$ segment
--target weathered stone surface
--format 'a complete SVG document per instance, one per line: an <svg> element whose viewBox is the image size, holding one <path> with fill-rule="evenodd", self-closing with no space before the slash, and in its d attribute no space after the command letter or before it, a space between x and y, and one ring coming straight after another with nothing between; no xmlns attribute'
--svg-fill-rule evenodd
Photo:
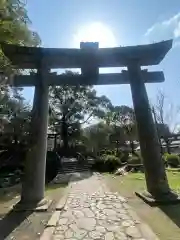
<svg viewBox="0 0 180 240"><path fill-rule="evenodd" d="M106 226L106 228L107 230L113 232L117 232L119 230L119 226L115 225L110 225L112 224Z"/></svg>
<svg viewBox="0 0 180 240"><path fill-rule="evenodd" d="M127 235L122 231L118 231L120 232L117 232L114 234L116 239L119 240L128 240Z"/></svg>
<svg viewBox="0 0 180 240"><path fill-rule="evenodd" d="M107 232L105 236L105 240L114 240L115 238L114 239L114 234L111 232Z"/></svg>
<svg viewBox="0 0 180 240"><path fill-rule="evenodd" d="M113 206L117 209L122 209L122 204L120 203L114 203Z"/></svg>
<svg viewBox="0 0 180 240"><path fill-rule="evenodd" d="M68 238L70 238L70 240L73 236L73 232L71 228L69 228L65 233L65 237Z"/></svg>
<svg viewBox="0 0 180 240"><path fill-rule="evenodd" d="M97 219L102 219L102 220L107 218L107 216L100 212L96 212L96 215L95 215Z"/></svg>
<svg viewBox="0 0 180 240"><path fill-rule="evenodd" d="M104 227L100 226L97 225L95 230L98 232L105 233L106 231L106 229Z"/></svg>
<svg viewBox="0 0 180 240"><path fill-rule="evenodd" d="M70 228L75 232L76 231L78 231L78 228L76 224L74 223L72 224L70 224L69 227Z"/></svg>
<svg viewBox="0 0 180 240"><path fill-rule="evenodd" d="M118 217L123 220L131 220L131 217L127 214L120 214L122 213L118 214Z"/></svg>
<svg viewBox="0 0 180 240"><path fill-rule="evenodd" d="M102 239L103 233L97 231L93 231L89 233L89 237L92 239L96 239L97 240Z"/></svg>
<svg viewBox="0 0 180 240"><path fill-rule="evenodd" d="M90 218L95 216L94 212L90 209L88 208L84 208L83 210L84 214L86 217L90 217Z"/></svg>
<svg viewBox="0 0 180 240"><path fill-rule="evenodd" d="M54 234L53 240L64 240L64 235L62 234L56 234L55 236Z"/></svg>
<svg viewBox="0 0 180 240"><path fill-rule="evenodd" d="M140 232L137 227L133 226L131 226L127 228L126 231L127 236L131 237L132 238L136 238L134 239L138 238L141 238L142 237L140 233Z"/></svg>
<svg viewBox="0 0 180 240"><path fill-rule="evenodd" d="M136 224L131 220L127 220L122 222L122 226L125 227L134 226Z"/></svg>
<svg viewBox="0 0 180 240"><path fill-rule="evenodd" d="M68 220L68 218L60 218L58 222L59 225L63 225L67 224Z"/></svg>
<svg viewBox="0 0 180 240"><path fill-rule="evenodd" d="M73 215L77 218L83 218L84 216L84 214L82 210L81 211L79 210L75 210L74 212L73 210Z"/></svg>
<svg viewBox="0 0 180 240"><path fill-rule="evenodd" d="M104 203L99 203L97 206L98 209L103 209L107 208L107 205L103 204Z"/></svg>
<svg viewBox="0 0 180 240"><path fill-rule="evenodd" d="M114 215L115 217L116 213L115 208L114 210L110 209L104 209L103 212L105 214L109 216L110 216Z"/></svg>
<svg viewBox="0 0 180 240"><path fill-rule="evenodd" d="M61 232L65 232L68 228L68 226L66 225L61 225L57 227L56 226L56 231Z"/></svg>
<svg viewBox="0 0 180 240"><path fill-rule="evenodd" d="M67 210L60 214L54 234L52 239L60 240L62 239L66 240L71 239L82 240L94 240L92 239L101 240L130 240L128 239L137 240L144 240L147 238L141 235L142 228L140 232L140 223L136 225L136 220L129 211L129 206L125 202L127 201L116 193L109 192L105 192L106 187L100 185L103 181L94 176L89 179L82 180L77 182L74 182L71 187L71 192L68 197L65 208Z"/></svg>
<svg viewBox="0 0 180 240"><path fill-rule="evenodd" d="M79 229L74 233L74 237L77 239L85 239L83 238L87 235L87 231Z"/></svg>
<svg viewBox="0 0 180 240"><path fill-rule="evenodd" d="M79 229L84 229L88 231L91 231L95 228L96 224L96 220L93 218L81 218L77 220L77 225Z"/></svg>
<svg viewBox="0 0 180 240"><path fill-rule="evenodd" d="M62 215L59 217L64 218L69 218L67 219L71 218L75 218L74 217L71 211L66 211L60 214Z"/></svg>

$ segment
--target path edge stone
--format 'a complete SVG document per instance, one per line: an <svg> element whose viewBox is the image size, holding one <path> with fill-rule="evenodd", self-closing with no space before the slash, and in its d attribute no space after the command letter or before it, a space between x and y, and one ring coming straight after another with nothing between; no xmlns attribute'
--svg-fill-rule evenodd
<svg viewBox="0 0 180 240"><path fill-rule="evenodd" d="M51 240L54 232L62 210L63 210L67 200L68 194L70 190L70 186L68 183L68 185L64 191L63 190L63 195L60 199L56 206L56 208L48 222L45 229L44 230L40 238L40 240Z"/></svg>
<svg viewBox="0 0 180 240"><path fill-rule="evenodd" d="M69 192L70 192L70 188L71 188L70 182L69 182L67 187L66 188L63 192L63 195L60 199L56 206L56 211L62 211L64 208L65 207Z"/></svg>
<svg viewBox="0 0 180 240"><path fill-rule="evenodd" d="M44 231L40 238L40 240L51 240L52 238L52 237L55 227L47 227Z"/></svg>

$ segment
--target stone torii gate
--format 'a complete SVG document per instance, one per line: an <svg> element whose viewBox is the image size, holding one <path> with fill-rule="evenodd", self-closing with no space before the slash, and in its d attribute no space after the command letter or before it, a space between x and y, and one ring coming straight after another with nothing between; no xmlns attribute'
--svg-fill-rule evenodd
<svg viewBox="0 0 180 240"><path fill-rule="evenodd" d="M164 82L164 72L149 72L146 70L141 70L141 66L158 65L163 59L172 46L172 39L158 43L147 45L124 47L108 48L98 48L98 43L81 43L80 49L62 49L26 47L4 44L1 45L4 53L11 61L16 68L23 69L37 69L37 74L23 75L14 75L13 86L35 86L34 100L32 114L32 132L31 145L27 154L25 170L25 179L23 183L20 205L40 205L44 203L45 168L46 164L47 135L48 119L48 87L51 85L76 85L80 84L85 85L130 84L138 131L141 151L144 162L145 173L148 195L141 195L141 197L151 199L149 201L173 199L177 198L170 190L160 152L160 146L152 116L145 85L145 83ZM59 75L49 72L54 68L81 68L81 74L73 76ZM99 74L99 67L127 67L127 71L122 71L121 73L103 74Z"/></svg>

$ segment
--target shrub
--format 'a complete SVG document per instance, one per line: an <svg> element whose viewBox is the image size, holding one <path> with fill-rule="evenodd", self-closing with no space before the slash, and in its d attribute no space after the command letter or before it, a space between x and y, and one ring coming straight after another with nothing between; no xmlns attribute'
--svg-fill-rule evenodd
<svg viewBox="0 0 180 240"><path fill-rule="evenodd" d="M143 157L142 159L141 151L137 151L133 153L133 156L135 156L141 159L142 162Z"/></svg>
<svg viewBox="0 0 180 240"><path fill-rule="evenodd" d="M118 168L120 166L121 162L119 158L113 155L107 154L108 155L103 155L102 158L104 159L104 163L105 167L106 168L108 172L112 172Z"/></svg>
<svg viewBox="0 0 180 240"><path fill-rule="evenodd" d="M129 152L128 151L124 151L121 153L121 157L120 158L122 163L127 163L128 161L129 156Z"/></svg>
<svg viewBox="0 0 180 240"><path fill-rule="evenodd" d="M168 166L175 168L177 168L180 164L180 159L178 155L172 154L165 154L165 156L164 156L166 163L167 161Z"/></svg>
<svg viewBox="0 0 180 240"><path fill-rule="evenodd" d="M162 159L164 163L165 167L168 167L167 156L168 155L170 155L168 153L164 153L162 156Z"/></svg>
<svg viewBox="0 0 180 240"><path fill-rule="evenodd" d="M47 151L49 152L47 152L46 165L46 183L51 181L57 174L60 167L60 158L56 152Z"/></svg>
<svg viewBox="0 0 180 240"><path fill-rule="evenodd" d="M95 160L95 163L93 167L95 171L96 170L102 172L112 172L116 170L121 164L121 162L119 158L114 155L110 154L102 154L99 158Z"/></svg>
<svg viewBox="0 0 180 240"><path fill-rule="evenodd" d="M139 172L139 171L142 172L144 171L144 168L142 163L142 159L141 157L137 155L135 155L131 156L128 160L128 164L127 169L128 171Z"/></svg>
<svg viewBox="0 0 180 240"><path fill-rule="evenodd" d="M131 156L128 160L128 164L133 165L138 165L142 164L142 159L140 157L136 156Z"/></svg>

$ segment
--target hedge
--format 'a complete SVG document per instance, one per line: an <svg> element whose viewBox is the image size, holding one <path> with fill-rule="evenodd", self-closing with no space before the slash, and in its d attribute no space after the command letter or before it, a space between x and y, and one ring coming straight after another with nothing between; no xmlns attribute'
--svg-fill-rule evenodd
<svg viewBox="0 0 180 240"><path fill-rule="evenodd" d="M168 153L164 154L164 159L168 166L173 167L171 168L176 168L180 166L180 157L178 155L174 154L166 154Z"/></svg>
<svg viewBox="0 0 180 240"><path fill-rule="evenodd" d="M98 158L96 159L94 164L93 167L94 170L102 172L112 172L116 170L120 165L121 167L121 162L119 158L114 155L110 154L104 154L102 155Z"/></svg>

